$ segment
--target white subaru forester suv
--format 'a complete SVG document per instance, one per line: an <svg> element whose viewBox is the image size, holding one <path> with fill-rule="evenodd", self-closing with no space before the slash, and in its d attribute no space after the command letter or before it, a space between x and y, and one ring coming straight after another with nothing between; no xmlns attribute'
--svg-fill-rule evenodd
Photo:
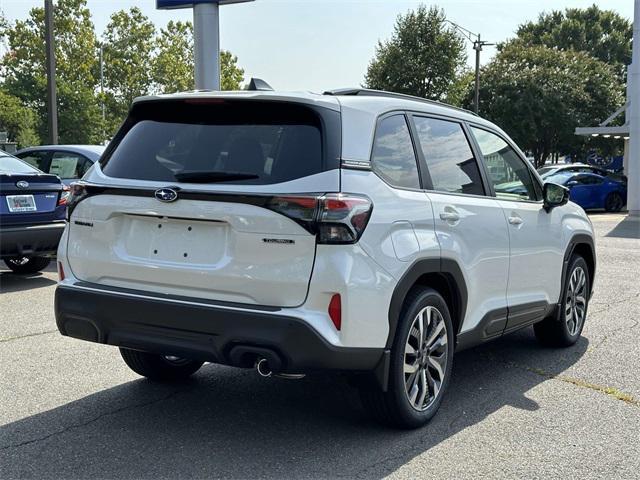
<svg viewBox="0 0 640 480"><path fill-rule="evenodd" d="M596 260L591 222L580 207L569 202L566 188L542 182L521 151L500 128L469 112L419 98L354 88L315 94L287 94L270 91L198 92L139 98L99 162L72 189L67 226L58 251L59 284L54 308L60 333L71 337L118 346L127 365L149 379L171 381L191 375L207 362L257 369L263 375L295 375L321 369L352 372L364 403L380 421L406 428L421 426L436 413L450 381L454 352L534 324L536 336L546 345L571 346L581 335L592 290Z"/></svg>

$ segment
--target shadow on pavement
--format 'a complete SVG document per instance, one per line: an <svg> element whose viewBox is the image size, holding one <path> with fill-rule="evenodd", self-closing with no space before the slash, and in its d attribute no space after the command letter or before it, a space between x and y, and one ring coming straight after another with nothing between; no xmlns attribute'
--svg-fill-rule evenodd
<svg viewBox="0 0 640 480"><path fill-rule="evenodd" d="M613 237L635 239L640 239L640 218L625 217L622 221L617 224L610 232L606 234L606 237Z"/></svg>
<svg viewBox="0 0 640 480"><path fill-rule="evenodd" d="M396 431L378 426L367 418L360 405L356 392L340 376L320 375L297 381L259 378L254 372L210 365L205 367L190 382L169 386L138 380L105 390L59 407L0 427L0 462L4 478L181 478L194 477L257 478L344 477L381 478L393 472L413 458L468 427L483 421L489 415L505 407L534 411L540 407L527 397L527 392L552 376L562 372L578 361L590 343L583 337L575 347L562 350L545 349L538 345L529 329L485 346L457 354L452 384L440 411L427 427L413 431ZM544 374L531 372L525 366L542 370ZM69 382L73 381L74 372L68 372Z"/></svg>
<svg viewBox="0 0 640 480"><path fill-rule="evenodd" d="M56 283L55 277L52 279L40 272L38 273L25 275L21 274L16 274L9 270L2 270L0 273L0 293L5 293L23 291L50 286ZM55 263L53 262L45 269L42 271L49 273L57 273Z"/></svg>

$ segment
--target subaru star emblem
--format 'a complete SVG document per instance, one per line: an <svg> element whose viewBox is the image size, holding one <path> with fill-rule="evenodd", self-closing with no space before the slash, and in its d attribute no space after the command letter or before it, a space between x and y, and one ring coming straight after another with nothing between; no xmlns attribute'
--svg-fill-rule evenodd
<svg viewBox="0 0 640 480"><path fill-rule="evenodd" d="M29 183L26 181L23 180L16 182L16 186L19 188L24 189L29 187Z"/></svg>
<svg viewBox="0 0 640 480"><path fill-rule="evenodd" d="M172 202L177 200L178 196L177 192L170 188L162 188L157 190L156 190L154 194L156 198L160 201L165 202Z"/></svg>

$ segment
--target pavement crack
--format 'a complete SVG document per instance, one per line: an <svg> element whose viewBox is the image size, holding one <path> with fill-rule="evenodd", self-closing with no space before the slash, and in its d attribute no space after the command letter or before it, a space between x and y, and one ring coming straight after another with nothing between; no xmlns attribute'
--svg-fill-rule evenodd
<svg viewBox="0 0 640 480"><path fill-rule="evenodd" d="M493 361L498 361L506 365L533 373L548 379L561 381L581 388L585 388L591 390L607 395L617 400L622 401L629 405L640 407L640 400L627 393L622 391L615 387L605 386L568 376L555 374L542 369L519 364L514 362L499 360L492 358Z"/></svg>
<svg viewBox="0 0 640 480"><path fill-rule="evenodd" d="M0 338L0 343L4 343L16 340L32 337L50 334L59 332L57 331L59 330L55 329L53 330L49 330L41 332L33 333L19 336L3 338Z"/></svg>
<svg viewBox="0 0 640 480"><path fill-rule="evenodd" d="M102 419L103 418L117 414L127 410L140 408L163 402L181 393L189 391L191 389L181 389L179 390L175 390L164 396L150 401L137 404L128 405L111 411L105 412L84 422L70 425L56 431L40 437L24 441L19 443L0 446L0 451L17 448L47 440L52 437L65 433L69 431L85 427Z"/></svg>

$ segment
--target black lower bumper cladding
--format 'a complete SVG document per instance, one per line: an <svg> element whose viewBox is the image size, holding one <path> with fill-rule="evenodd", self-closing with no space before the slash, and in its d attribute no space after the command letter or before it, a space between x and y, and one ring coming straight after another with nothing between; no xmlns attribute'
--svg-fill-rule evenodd
<svg viewBox="0 0 640 480"><path fill-rule="evenodd" d="M65 221L38 225L12 226L3 226L0 235L0 255L3 257L45 255L51 255L56 253L59 241L64 230Z"/></svg>
<svg viewBox="0 0 640 480"><path fill-rule="evenodd" d="M144 292L116 289L101 286L93 288L84 283L82 288L61 285L55 291L55 312L58 329L64 335L84 340L167 355L174 355L217 363L235 365L229 354L234 347L247 346L271 350L282 359L283 371L298 372L321 369L369 371L374 369L383 355L383 349L335 347L324 340L314 329L301 319L287 315L286 310L269 308L258 311L243 311L193 299L189 301L183 297L158 296Z"/></svg>

